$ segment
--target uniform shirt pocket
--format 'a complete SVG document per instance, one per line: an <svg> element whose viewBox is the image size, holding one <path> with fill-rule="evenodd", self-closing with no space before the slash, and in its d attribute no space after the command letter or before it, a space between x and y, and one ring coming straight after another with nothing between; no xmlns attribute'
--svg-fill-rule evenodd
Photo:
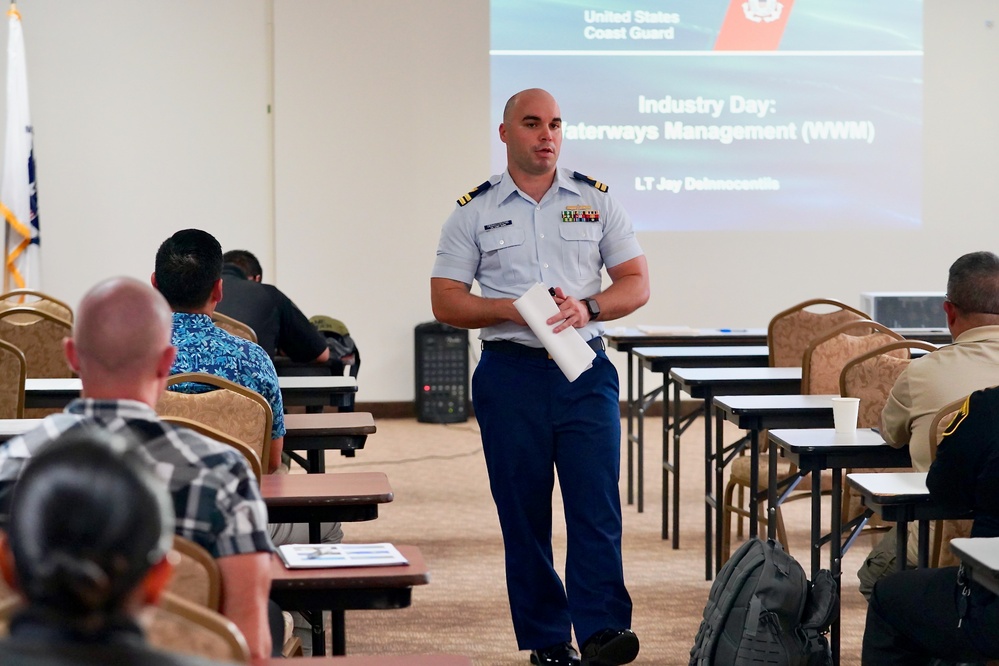
<svg viewBox="0 0 999 666"><path fill-rule="evenodd" d="M599 243L603 235L603 228L601 224L581 222L573 222L559 224L560 236L563 240L562 251L564 264L567 275L582 279L588 279L599 273L602 266L600 255Z"/></svg>
<svg viewBox="0 0 999 666"><path fill-rule="evenodd" d="M509 284L519 284L526 281L530 264L530 260L524 245L526 236L524 230L513 226L508 226L486 231L479 235L479 244L482 253L480 271L483 276L489 275L493 277L501 276L502 280Z"/></svg>

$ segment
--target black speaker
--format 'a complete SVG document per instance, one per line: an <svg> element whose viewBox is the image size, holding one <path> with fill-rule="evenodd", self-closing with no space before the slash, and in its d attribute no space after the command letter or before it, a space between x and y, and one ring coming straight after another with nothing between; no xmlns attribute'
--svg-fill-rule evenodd
<svg viewBox="0 0 999 666"><path fill-rule="evenodd" d="M418 421L429 423L454 423L467 421L469 413L469 374L468 331L436 322L427 322L415 327L415 404Z"/></svg>

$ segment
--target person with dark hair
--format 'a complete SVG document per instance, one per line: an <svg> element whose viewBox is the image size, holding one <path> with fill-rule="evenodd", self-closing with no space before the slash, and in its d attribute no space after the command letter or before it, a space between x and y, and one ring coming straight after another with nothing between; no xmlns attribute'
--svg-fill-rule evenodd
<svg viewBox="0 0 999 666"><path fill-rule="evenodd" d="M614 666L632 662L640 652L639 639L631 629L632 602L625 585L621 548L619 379L602 345L602 322L628 315L647 302L650 290L647 262L625 211L598 181L557 165L562 139L562 119L558 103L548 91L530 88L510 97L498 134L507 151L507 169L462 197L442 228L430 285L433 313L440 322L459 327L481 329L482 355L473 377L472 393L491 488L503 534L508 595L517 642L536 666ZM558 313L546 321L552 334L574 327L596 354L591 367L570 383L515 307L513 302L540 281L549 284ZM560 481L568 540L564 584L554 566L552 547L552 496L556 472ZM605 267L612 284L604 290L600 274ZM477 280L482 296L470 292ZM572 646L573 631L581 650Z"/></svg>
<svg viewBox="0 0 999 666"><path fill-rule="evenodd" d="M999 658L999 598L974 581L958 566L908 570L887 576L875 584L868 609L862 652L862 663L866 666L909 666L949 663L983 662ZM999 388L994 387L972 393L947 428L927 474L926 485L934 501L957 512L974 511L971 537L999 537Z"/></svg>
<svg viewBox="0 0 999 666"><path fill-rule="evenodd" d="M162 293L174 311L184 311L202 308L211 298L220 278L223 264L221 246L211 234L197 229L188 229L177 232L161 244L156 254L153 278L157 289Z"/></svg>
<svg viewBox="0 0 999 666"><path fill-rule="evenodd" d="M231 264L240 269L246 278L250 280L258 283L262 281L262 267L257 257L247 250L229 250L223 256L224 264Z"/></svg>
<svg viewBox="0 0 999 666"><path fill-rule="evenodd" d="M268 473L280 468L285 431L283 403L276 372L271 358L259 345L231 334L214 325L211 316L223 296L222 270L223 258L221 247L212 235L202 230L188 229L177 232L162 243L156 254L152 283L163 295L174 311L172 342L178 350L170 373L203 372L213 374L242 385L262 395L270 404L273 416L270 461L262 461ZM210 390L207 386L191 383L172 385L169 390L192 393Z"/></svg>
<svg viewBox="0 0 999 666"><path fill-rule="evenodd" d="M268 656L274 644L269 623L270 561L274 548L268 531L267 510L247 461L234 449L185 428L176 427L160 420L154 409L163 391L176 351L171 344L171 310L165 299L148 285L130 278L112 278L97 285L85 294L78 307L72 335L64 344L67 359L82 381L81 398L69 403L64 412L46 417L39 427L0 446L0 528L6 521L15 484L34 456L53 439L95 428L104 428L135 441L134 454L167 483L174 503L177 534L201 545L216 559L226 591L221 611L243 631L253 656ZM276 643L280 647L284 639L281 632Z"/></svg>
<svg viewBox="0 0 999 666"><path fill-rule="evenodd" d="M929 439L931 421L939 409L975 390L999 384L999 256L991 252L980 251L962 255L950 267L945 300L943 306L954 342L920 358L914 359L898 377L890 393L882 414L880 432L888 444L897 448L908 446L913 466L919 472L927 472L931 462ZM861 593L868 598L875 581L895 570L895 532L893 527L874 548L858 572ZM917 536L914 523L910 532L908 563L915 567Z"/></svg>
<svg viewBox="0 0 999 666"><path fill-rule="evenodd" d="M280 353L297 362L326 363L331 356L324 337L302 312L286 295L273 285L262 283L262 269L256 257L246 250L230 250L223 255L222 277L224 298L216 307L217 311L250 326L257 335L258 344L273 358Z"/></svg>
<svg viewBox="0 0 999 666"><path fill-rule="evenodd" d="M171 654L151 647L145 641L137 616L146 605L156 604L173 571L168 558L174 530L174 516L167 488L132 451L125 438L92 428L61 437L37 452L16 485L5 537L0 535L0 568L7 583L25 599L27 605L12 618L9 638L0 641L0 663L22 666L98 665L143 666L192 666L213 663L196 657Z"/></svg>

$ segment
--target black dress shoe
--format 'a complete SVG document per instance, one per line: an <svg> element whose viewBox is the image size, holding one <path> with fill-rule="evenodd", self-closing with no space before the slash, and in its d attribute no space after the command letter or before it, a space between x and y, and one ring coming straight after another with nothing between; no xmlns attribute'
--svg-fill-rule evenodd
<svg viewBox="0 0 999 666"><path fill-rule="evenodd" d="M575 648L570 643L566 642L548 647L548 648L532 651L530 657L531 664L538 666L579 666L580 662L579 655Z"/></svg>
<svg viewBox="0 0 999 666"><path fill-rule="evenodd" d="M582 645L582 666L618 666L632 662L637 656L639 652L639 641L637 635L629 629L606 629L597 632Z"/></svg>

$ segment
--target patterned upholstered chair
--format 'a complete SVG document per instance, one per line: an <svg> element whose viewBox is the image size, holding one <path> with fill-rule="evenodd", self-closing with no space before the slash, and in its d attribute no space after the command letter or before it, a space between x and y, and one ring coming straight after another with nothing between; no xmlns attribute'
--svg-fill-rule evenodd
<svg viewBox="0 0 999 666"><path fill-rule="evenodd" d="M23 353L13 344L0 340L0 418L11 419L22 418L24 414L26 363Z"/></svg>
<svg viewBox="0 0 999 666"><path fill-rule="evenodd" d="M931 522L931 542L930 567L958 566L961 561L950 551L949 544L953 538L965 538L971 535L972 520L947 520ZM937 447L941 439L967 415L967 395L941 408L933 417L930 428L930 445L931 459L935 459Z"/></svg>
<svg viewBox="0 0 999 666"><path fill-rule="evenodd" d="M34 378L67 378L75 376L64 358L62 340L72 334L72 323L41 310L21 306L3 309L0 313L0 339L7 341L21 350L27 362L27 376Z"/></svg>
<svg viewBox="0 0 999 666"><path fill-rule="evenodd" d="M880 426L880 417L895 381L910 362L912 350L916 349L931 352L937 348L933 345L922 341L904 340L889 343L866 352L848 361L840 372L839 395L859 398L858 428L876 428ZM863 508L848 483L843 491L842 513L844 525L857 517L863 512ZM885 470L874 468L844 469L844 474L855 472L879 472ZM871 527L880 528L885 526L878 516L873 516L867 524Z"/></svg>
<svg viewBox="0 0 999 666"><path fill-rule="evenodd" d="M235 624L217 612L169 592L164 592L159 605L147 608L146 638L150 644L163 650L184 654L193 655L212 660L250 663L250 652L244 637ZM10 620L23 604L22 598L10 592L6 597L0 597L0 636L8 636Z"/></svg>
<svg viewBox="0 0 999 666"><path fill-rule="evenodd" d="M905 338L879 323L868 320L859 320L845 323L816 337L806 348L802 360L802 394L813 395L839 394L839 381L841 372L848 361L862 354L892 342L905 341ZM909 357L909 351L905 349L896 349L884 353L904 359Z"/></svg>
<svg viewBox="0 0 999 666"><path fill-rule="evenodd" d="M169 592L164 592L158 606L151 608L151 620L147 629L147 639L150 644L161 649L179 653L200 656L211 660L250 663L250 653L245 638L235 624L219 613Z"/></svg>
<svg viewBox="0 0 999 666"><path fill-rule="evenodd" d="M813 342L841 326L868 319L863 312L832 299L811 299L780 312L772 318L768 327L768 344L771 367L803 367L803 393L811 393L805 389L804 376L811 370L805 368L807 351ZM733 514L739 517L738 534L742 533L741 517L748 516L744 494L750 486L751 460L747 455L733 459L730 476L723 497L723 532L721 536L723 558L728 559L731 546L731 519ZM759 458L759 491L766 490L769 479L769 454L766 450L767 435L765 431L760 433L761 451ZM779 458L777 464L779 482L783 482L797 473L797 468L785 459ZM800 481L794 493L783 500L802 499L809 496L812 480L807 477ZM781 511L778 507L776 516L778 523L776 529L778 538L787 549L788 545ZM822 477L823 489L831 489L831 480ZM832 310L825 312L816 312L808 308L818 307ZM760 516L760 525L767 525L766 514ZM738 502L734 499L736 490L739 490ZM839 389L833 388L826 393L835 393ZM834 377L838 382L838 369Z"/></svg>
<svg viewBox="0 0 999 666"><path fill-rule="evenodd" d="M72 325L67 321L45 311L25 306L17 306L0 310L0 339L12 344L22 352L26 362L27 378L68 378L76 376L64 357L62 342L64 338L71 335ZM24 417L40 418L62 410L54 408L24 408Z"/></svg>
<svg viewBox="0 0 999 666"><path fill-rule="evenodd" d="M222 578L217 563L207 550L192 541L179 536L174 536L173 549L180 557L174 568L173 574L167 588L172 594L215 611L221 611Z"/></svg>
<svg viewBox="0 0 999 666"><path fill-rule="evenodd" d="M254 330L248 325L231 317L218 312L213 312L211 316L216 326L234 335L256 343L258 342L257 336Z"/></svg>
<svg viewBox="0 0 999 666"><path fill-rule="evenodd" d="M937 348L928 342L912 340L898 340L875 348L851 359L844 365L839 377L839 394L846 397L856 397L860 399L858 427L865 428L879 427L881 414L890 392L897 378L910 362L912 349L917 349L932 352Z"/></svg>
<svg viewBox="0 0 999 666"><path fill-rule="evenodd" d="M74 319L73 312L70 306L64 302L40 291L27 289L17 289L0 295L0 310L12 307L27 307L44 311L66 321L72 323Z"/></svg>
<svg viewBox="0 0 999 666"><path fill-rule="evenodd" d="M803 355L810 342L820 335L844 323L851 321L869 319L868 314L833 299L818 298L805 301L780 312L770 320L768 327L769 366L774 367L801 367ZM829 312L816 312L810 308L831 308Z"/></svg>
<svg viewBox="0 0 999 666"><path fill-rule="evenodd" d="M240 452L248 462L258 482L262 474L262 466L261 461L255 450L248 444L204 423L186 417L164 415L160 418L165 422L191 429L219 442L230 446ZM265 448L269 451L269 440Z"/></svg>
<svg viewBox="0 0 999 666"><path fill-rule="evenodd" d="M269 460L273 416L269 404L264 397L245 387L217 376L205 373L182 373L169 377L167 386L188 382L206 385L213 388L206 392L193 394L165 391L156 406L156 412L162 416L175 416L197 421L247 444L262 462Z"/></svg>
<svg viewBox="0 0 999 666"><path fill-rule="evenodd" d="M221 607L223 592L223 582L217 563L208 552L198 544L179 536L174 536L173 549L180 557L174 568L174 572L167 589L170 593L187 601L207 608L212 611L221 612ZM282 649L283 656L301 656L301 640L291 634L290 628Z"/></svg>

